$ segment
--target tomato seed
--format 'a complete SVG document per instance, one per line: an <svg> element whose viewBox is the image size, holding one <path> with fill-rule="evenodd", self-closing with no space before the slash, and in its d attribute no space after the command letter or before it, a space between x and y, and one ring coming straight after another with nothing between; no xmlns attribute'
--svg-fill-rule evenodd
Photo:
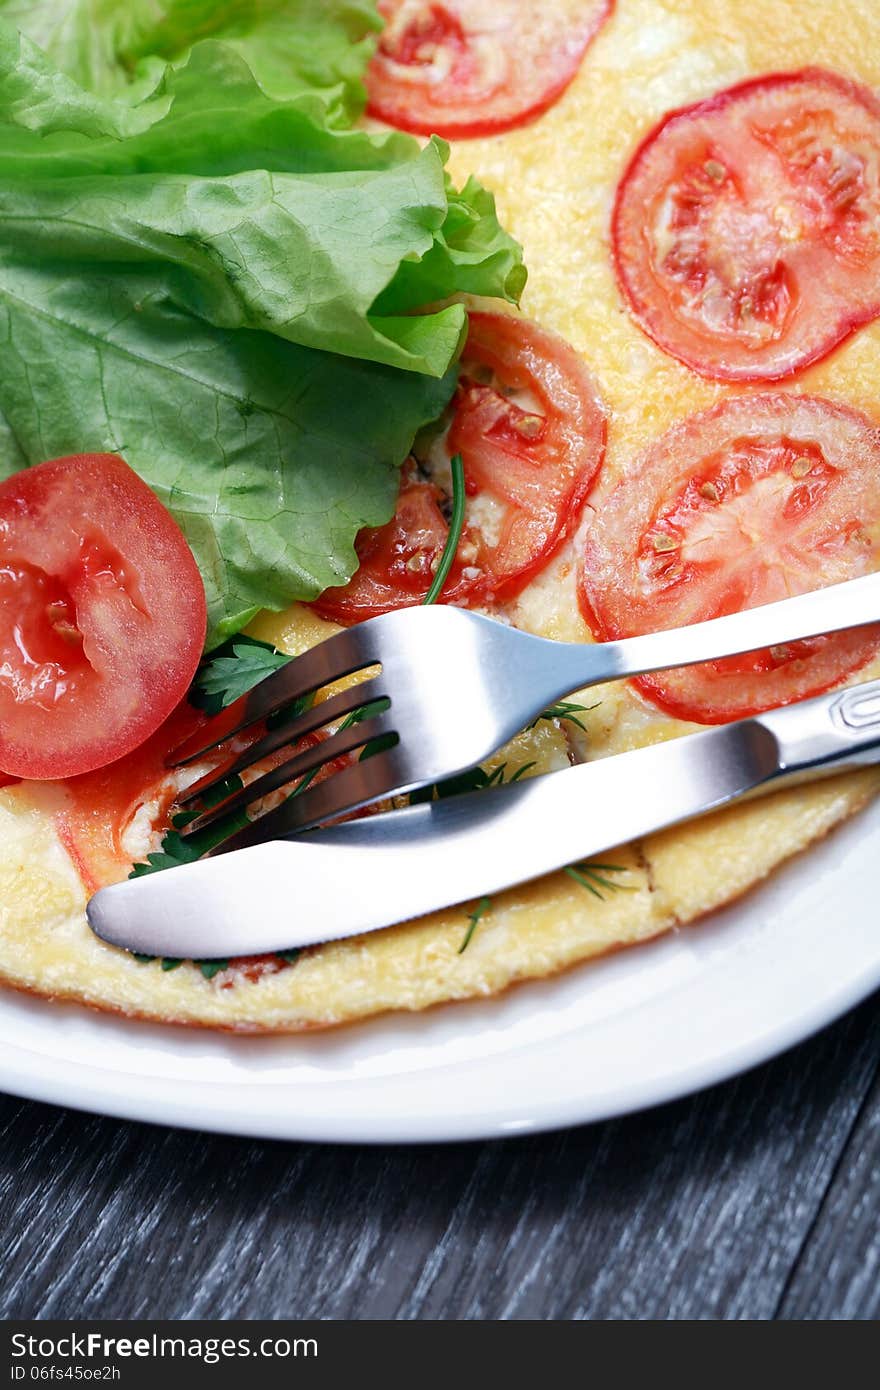
<svg viewBox="0 0 880 1390"><path fill-rule="evenodd" d="M542 430L544 422L543 417L536 415L524 415L518 420L514 422L514 427L519 434L527 439L534 439L538 437Z"/></svg>
<svg viewBox="0 0 880 1390"><path fill-rule="evenodd" d="M652 539L652 543L654 550L658 553L668 553L674 551L678 548L678 543L673 537L666 534L657 534Z"/></svg>

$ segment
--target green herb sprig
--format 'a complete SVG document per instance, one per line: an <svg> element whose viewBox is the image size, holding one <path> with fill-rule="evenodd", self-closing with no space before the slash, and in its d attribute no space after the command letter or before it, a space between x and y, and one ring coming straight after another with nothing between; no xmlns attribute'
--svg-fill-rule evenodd
<svg viewBox="0 0 880 1390"><path fill-rule="evenodd" d="M448 536L433 580L423 601L424 606L436 603L441 594L451 569L460 541L464 523L466 497L462 455L456 454L450 461L452 484L452 508Z"/></svg>
<svg viewBox="0 0 880 1390"><path fill-rule="evenodd" d="M479 901L476 907L468 916L469 926L461 943L456 954L462 954L467 948L481 919L491 907L491 898L485 895Z"/></svg>
<svg viewBox="0 0 880 1390"><path fill-rule="evenodd" d="M600 702L588 706L568 701L560 701L541 712L528 728L533 729L540 721L570 722L586 733L586 727L578 715L597 709Z"/></svg>
<svg viewBox="0 0 880 1390"><path fill-rule="evenodd" d="M565 873L594 896L604 901L605 897L601 889L613 892L633 890L630 886L621 884L606 877L608 873L623 874L630 872L626 866L600 863L593 861L585 861L565 867Z"/></svg>
<svg viewBox="0 0 880 1390"><path fill-rule="evenodd" d="M214 716L249 692L266 677L287 664L291 658L268 644L242 634L220 647L201 667L196 676L190 691L190 702L210 716Z"/></svg>

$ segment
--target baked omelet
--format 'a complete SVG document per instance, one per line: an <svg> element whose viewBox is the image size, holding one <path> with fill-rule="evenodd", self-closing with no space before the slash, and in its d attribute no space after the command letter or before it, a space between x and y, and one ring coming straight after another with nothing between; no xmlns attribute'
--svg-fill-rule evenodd
<svg viewBox="0 0 880 1390"><path fill-rule="evenodd" d="M868 771L776 795L613 851L620 889L598 900L562 873L497 896L462 953L468 908L455 909L378 933L306 951L293 965L271 971L231 967L208 979L191 963L169 972L106 946L92 936L84 916L87 888L56 830L57 789L24 784L0 791L0 976L9 986L135 1016L235 1030L291 1032L346 1023L378 1013L492 994L518 981L547 975L693 922L738 896L861 808L880 788L880 772ZM620 0L561 98L532 123L506 133L454 143L450 171L460 183L474 170L495 193L503 222L523 244L530 275L522 312L567 340L583 356L609 410L608 448L595 506L649 444L686 416L753 388L708 382L663 352L641 331L623 304L609 252L609 226L615 189L634 148L663 115L751 76L818 63L880 88L880 8L863 0L826 0L811 6L788 0L715 0ZM534 774L559 770L575 758L597 758L679 735L693 727L663 713L628 686L618 684L585 696L584 730L543 722L500 756L514 763L534 762ZM531 632L566 641L591 641L575 594L580 532L501 615ZM879 422L880 320L861 329L829 358L797 375L785 389L840 400ZM303 606L279 615L263 614L249 630L294 655L335 630ZM126 847L135 859L151 848L149 812L132 825ZM880 675L877 662L862 677Z"/></svg>

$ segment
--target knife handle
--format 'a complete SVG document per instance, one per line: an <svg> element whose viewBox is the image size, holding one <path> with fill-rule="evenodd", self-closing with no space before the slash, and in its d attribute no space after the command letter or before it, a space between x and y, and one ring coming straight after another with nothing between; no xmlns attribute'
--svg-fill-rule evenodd
<svg viewBox="0 0 880 1390"><path fill-rule="evenodd" d="M798 780L880 762L880 680L848 688L768 712L756 717L755 721L771 734L776 742L778 770L771 779Z"/></svg>

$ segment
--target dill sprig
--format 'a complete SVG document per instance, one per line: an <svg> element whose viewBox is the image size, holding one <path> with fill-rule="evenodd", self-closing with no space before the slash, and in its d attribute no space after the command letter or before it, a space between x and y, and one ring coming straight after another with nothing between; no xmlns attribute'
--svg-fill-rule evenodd
<svg viewBox="0 0 880 1390"><path fill-rule="evenodd" d="M518 781L529 771L538 764L533 760L519 766L507 779L508 784L514 783Z"/></svg>
<svg viewBox="0 0 880 1390"><path fill-rule="evenodd" d="M605 876L610 873L626 873L630 871L624 866L599 863L595 861L583 861L566 867L564 872L594 896L604 901L606 897L601 890L603 888L612 892L623 891L632 891L631 886L617 883Z"/></svg>
<svg viewBox="0 0 880 1390"><path fill-rule="evenodd" d="M578 716L583 713L589 712L597 708L600 702L587 706L569 701L559 701L541 712L528 728L532 730L540 721L570 722L586 733L587 729L583 722Z"/></svg>
<svg viewBox="0 0 880 1390"><path fill-rule="evenodd" d="M409 794L409 802L413 805L444 799L464 793L485 790L492 787L516 782L537 764L532 761L516 767L511 774L507 775L507 762L501 763L488 773L479 765L462 773L438 783L427 785Z"/></svg>

